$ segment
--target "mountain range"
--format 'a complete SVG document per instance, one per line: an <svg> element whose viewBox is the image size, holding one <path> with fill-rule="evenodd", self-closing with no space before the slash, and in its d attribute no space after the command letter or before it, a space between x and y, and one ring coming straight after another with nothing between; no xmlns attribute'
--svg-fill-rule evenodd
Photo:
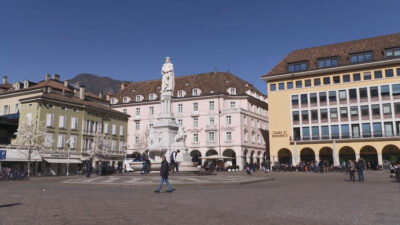
<svg viewBox="0 0 400 225"><path fill-rule="evenodd" d="M102 92L102 93L104 97L107 92L113 93L112 94L116 93L120 90L121 84L122 81L113 79L109 77L105 77L92 74L79 74L70 80L71 84L79 85L85 85L87 90L95 94Z"/></svg>

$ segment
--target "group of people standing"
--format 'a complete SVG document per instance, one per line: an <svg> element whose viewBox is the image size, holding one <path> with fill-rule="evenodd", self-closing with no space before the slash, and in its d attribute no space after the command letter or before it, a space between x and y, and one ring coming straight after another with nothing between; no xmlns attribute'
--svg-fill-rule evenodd
<svg viewBox="0 0 400 225"><path fill-rule="evenodd" d="M351 181L355 182L355 172L357 172L358 176L358 181L360 182L364 182L364 172L366 168L365 164L363 160L359 159L358 161L353 160L349 160L347 164L347 172L345 173L349 173L350 182Z"/></svg>

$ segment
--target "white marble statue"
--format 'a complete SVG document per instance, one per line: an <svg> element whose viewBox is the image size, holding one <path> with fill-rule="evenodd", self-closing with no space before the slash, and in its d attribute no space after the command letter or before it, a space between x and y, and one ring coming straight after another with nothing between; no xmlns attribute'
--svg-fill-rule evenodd
<svg viewBox="0 0 400 225"><path fill-rule="evenodd" d="M162 85L161 92L173 91L174 89L175 84L174 75L174 70L173 65L171 62L170 57L166 57L166 60L162 67L161 74L162 72Z"/></svg>

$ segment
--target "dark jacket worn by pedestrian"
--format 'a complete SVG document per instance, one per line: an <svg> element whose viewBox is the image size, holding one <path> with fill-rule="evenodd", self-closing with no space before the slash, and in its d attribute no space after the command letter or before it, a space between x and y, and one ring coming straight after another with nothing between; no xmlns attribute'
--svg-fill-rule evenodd
<svg viewBox="0 0 400 225"><path fill-rule="evenodd" d="M165 160L163 160L161 164L160 172L160 176L163 177L169 178L168 177L169 173L168 162Z"/></svg>

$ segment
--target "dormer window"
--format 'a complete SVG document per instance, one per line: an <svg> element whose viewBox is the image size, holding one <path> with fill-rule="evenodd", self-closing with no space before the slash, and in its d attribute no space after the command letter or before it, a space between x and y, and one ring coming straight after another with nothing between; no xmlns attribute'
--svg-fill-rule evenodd
<svg viewBox="0 0 400 225"><path fill-rule="evenodd" d="M127 96L124 96L123 99L123 103L128 103L130 100L131 99Z"/></svg>
<svg viewBox="0 0 400 225"><path fill-rule="evenodd" d="M14 89L17 90L21 89L20 88L20 83L18 82L17 81L14 85Z"/></svg>
<svg viewBox="0 0 400 225"><path fill-rule="evenodd" d="M319 59L318 62L318 68L320 69L325 68L334 67L338 66L338 58L326 58L324 59Z"/></svg>
<svg viewBox="0 0 400 225"><path fill-rule="evenodd" d="M192 91L192 95L195 96L199 96L200 92L198 88L194 88Z"/></svg>
<svg viewBox="0 0 400 225"><path fill-rule="evenodd" d="M111 102L109 103L113 104L117 104L118 100L115 98L111 98Z"/></svg>
<svg viewBox="0 0 400 225"><path fill-rule="evenodd" d="M306 71L307 69L307 62L299 62L297 63L289 63L288 66L288 71L291 72L295 72Z"/></svg>
<svg viewBox="0 0 400 225"><path fill-rule="evenodd" d="M141 101L141 97L142 96L138 95L136 97L136 102L140 102Z"/></svg>
<svg viewBox="0 0 400 225"><path fill-rule="evenodd" d="M397 48L386 49L385 52L385 57L388 58L400 57L400 47L395 47Z"/></svg>
<svg viewBox="0 0 400 225"><path fill-rule="evenodd" d="M26 79L24 82L24 88L28 88L29 87L29 83Z"/></svg>
<svg viewBox="0 0 400 225"><path fill-rule="evenodd" d="M368 62L373 60L372 52L365 52L363 53L359 53L350 55L350 63L354 64L359 63Z"/></svg>
<svg viewBox="0 0 400 225"><path fill-rule="evenodd" d="M177 97L183 97L183 91L182 90L178 90L177 93Z"/></svg>
<svg viewBox="0 0 400 225"><path fill-rule="evenodd" d="M229 94L234 95L236 95L236 88L230 88L229 90Z"/></svg>
<svg viewBox="0 0 400 225"><path fill-rule="evenodd" d="M152 94L149 94L149 100L151 101L156 99L156 95L154 93L150 93Z"/></svg>

